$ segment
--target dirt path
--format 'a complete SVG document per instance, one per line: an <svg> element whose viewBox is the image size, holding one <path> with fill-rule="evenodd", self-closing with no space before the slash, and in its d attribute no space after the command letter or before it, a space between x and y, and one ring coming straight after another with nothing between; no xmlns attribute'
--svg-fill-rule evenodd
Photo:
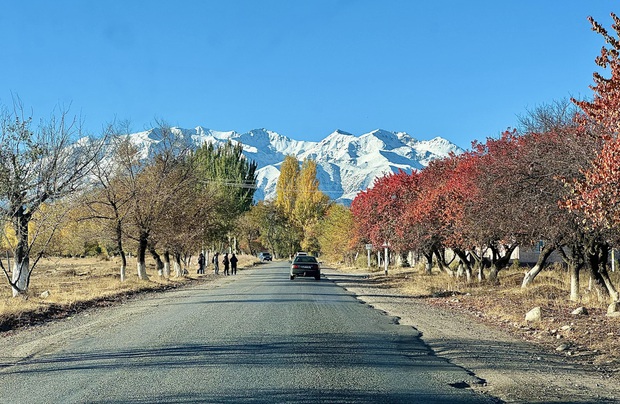
<svg viewBox="0 0 620 404"><path fill-rule="evenodd" d="M578 359L542 349L538 346L518 339L502 331L483 324L471 317L427 304L422 300L399 294L393 289L372 283L363 275L324 270L324 274L331 280L356 295L359 300L400 319L401 324L412 326L422 333L422 338L436 354L469 371L486 382L471 388L510 403L620 403L620 380L615 376L579 363Z"/></svg>

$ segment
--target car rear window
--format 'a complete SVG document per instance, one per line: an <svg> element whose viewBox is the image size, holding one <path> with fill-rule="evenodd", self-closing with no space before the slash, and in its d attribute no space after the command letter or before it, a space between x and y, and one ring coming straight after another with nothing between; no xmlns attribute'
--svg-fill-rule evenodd
<svg viewBox="0 0 620 404"><path fill-rule="evenodd" d="M314 258L316 257L308 256L299 256L295 258L295 262L304 262L311 263L315 263L318 261Z"/></svg>

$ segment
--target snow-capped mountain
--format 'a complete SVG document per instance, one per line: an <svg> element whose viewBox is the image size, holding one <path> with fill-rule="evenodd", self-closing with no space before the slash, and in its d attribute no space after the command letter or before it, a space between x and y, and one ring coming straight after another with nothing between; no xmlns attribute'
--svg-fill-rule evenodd
<svg viewBox="0 0 620 404"><path fill-rule="evenodd" d="M358 193L372 185L376 178L401 169L407 172L425 167L431 160L447 156L450 152L463 153L462 149L447 140L439 137L426 141L418 141L405 132L391 132L380 129L358 136L339 130L335 131L319 142L298 141L266 129L255 129L243 134L232 131L225 132L198 127L192 129L172 128L172 132L185 141L196 147L206 142L222 144L229 140L243 144L244 155L257 163L257 182L258 188L255 194L257 200L273 198L279 174L279 168L286 155L292 155L301 161L305 158L310 158L316 161L320 189L333 199L348 205ZM129 135L133 142L146 153L150 147L159 141L156 129Z"/></svg>

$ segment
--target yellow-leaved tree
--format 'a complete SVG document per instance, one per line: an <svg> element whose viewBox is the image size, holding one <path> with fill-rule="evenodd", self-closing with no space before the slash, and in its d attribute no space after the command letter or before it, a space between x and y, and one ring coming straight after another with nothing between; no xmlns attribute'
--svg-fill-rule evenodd
<svg viewBox="0 0 620 404"><path fill-rule="evenodd" d="M304 159L302 166L297 178L296 197L292 214L292 218L303 231L303 237L301 241L301 245L302 249L317 253L321 250L318 240L318 225L321 218L323 218L330 202L328 196L319 190L319 182L317 178L317 170L316 161L309 159Z"/></svg>
<svg viewBox="0 0 620 404"><path fill-rule="evenodd" d="M289 218L291 218L293 213L297 196L297 180L300 172L298 159L291 155L287 155L281 165L280 170L280 174L276 186L276 206Z"/></svg>
<svg viewBox="0 0 620 404"><path fill-rule="evenodd" d="M332 204L327 211L326 215L320 222L318 240L322 254L327 259L348 264L353 264L355 251L356 251L357 239L354 230L354 221L350 209L340 204Z"/></svg>

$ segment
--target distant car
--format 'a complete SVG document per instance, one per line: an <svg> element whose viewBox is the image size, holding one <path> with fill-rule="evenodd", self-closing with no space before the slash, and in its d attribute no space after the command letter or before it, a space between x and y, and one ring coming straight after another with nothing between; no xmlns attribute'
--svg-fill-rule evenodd
<svg viewBox="0 0 620 404"><path fill-rule="evenodd" d="M292 262L290 272L290 278L292 281L295 277L300 276L314 277L316 280L320 280L320 264L315 257L307 255L297 255Z"/></svg>
<svg viewBox="0 0 620 404"><path fill-rule="evenodd" d="M296 253L296 257L299 256L307 256L308 254L308 253L303 251L299 251Z"/></svg>
<svg viewBox="0 0 620 404"><path fill-rule="evenodd" d="M260 252L258 256L261 262L270 261L272 261L272 257L270 253L268 252Z"/></svg>

